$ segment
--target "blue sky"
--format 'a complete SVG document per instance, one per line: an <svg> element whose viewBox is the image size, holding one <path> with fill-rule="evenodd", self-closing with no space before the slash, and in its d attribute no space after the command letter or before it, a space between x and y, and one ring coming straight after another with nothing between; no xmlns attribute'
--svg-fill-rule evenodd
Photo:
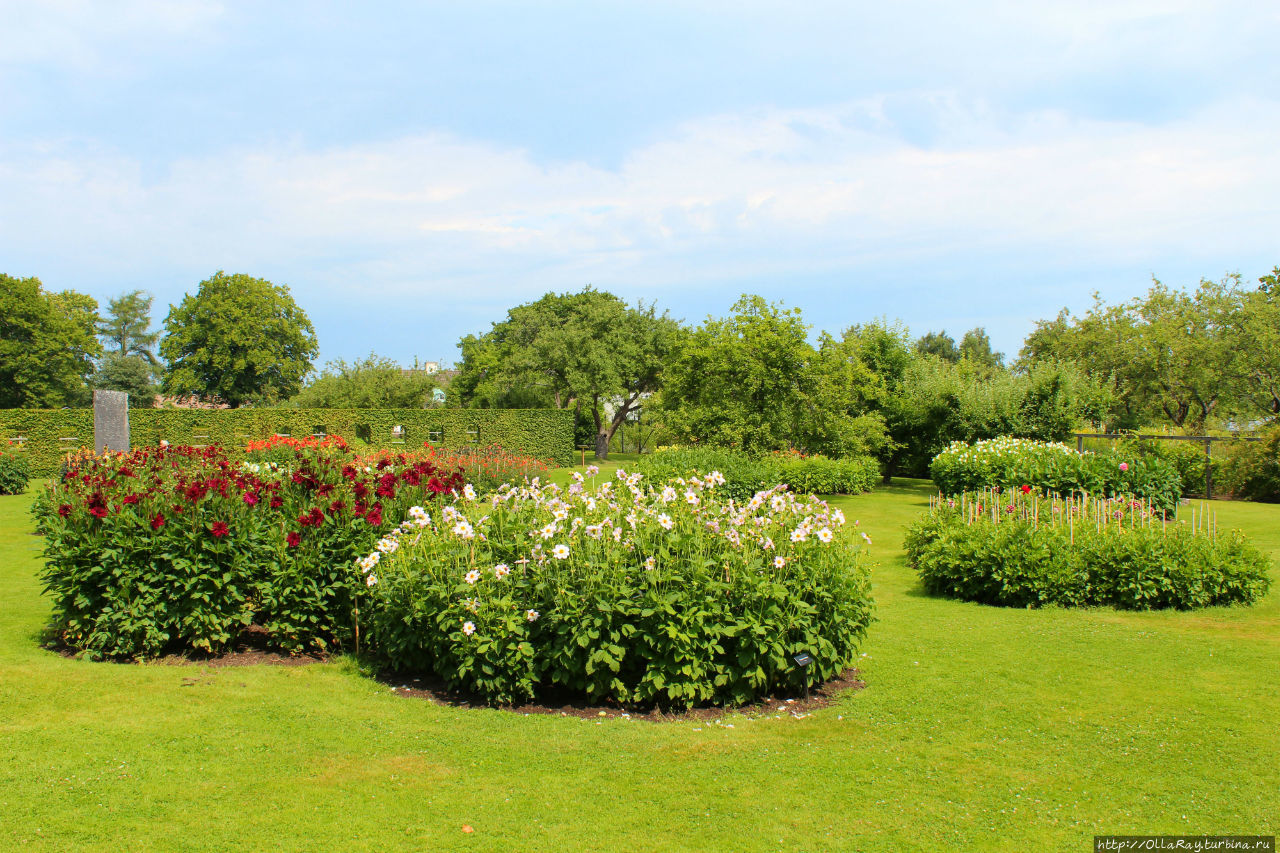
<svg viewBox="0 0 1280 853"><path fill-rule="evenodd" d="M1014 354L1037 319L1089 307L1094 290L1113 302L1144 292L1153 275L1176 287L1238 271L1250 282L1280 262L1280 59L1280 6L1235 2L839 3L447 3L0 2L0 271L106 298L136 287L156 294L157 317L216 269L244 272L286 284L317 327L323 360L367 354L453 361L459 336L485 330L514 304L589 285L664 308L690 322L725 314L740 293L751 292L801 307L816 333L882 317L902 320L915 333L986 326L997 348Z"/></svg>

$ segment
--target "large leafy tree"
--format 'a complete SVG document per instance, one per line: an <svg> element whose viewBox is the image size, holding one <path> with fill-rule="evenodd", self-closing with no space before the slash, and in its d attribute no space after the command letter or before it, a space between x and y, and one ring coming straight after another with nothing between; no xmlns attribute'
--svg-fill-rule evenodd
<svg viewBox="0 0 1280 853"><path fill-rule="evenodd" d="M349 364L341 359L327 362L324 369L290 402L300 408L348 408L363 409L386 408L425 408L431 400L431 391L438 386L433 378L420 369L405 370L393 360L372 353L367 357Z"/></svg>
<svg viewBox="0 0 1280 853"><path fill-rule="evenodd" d="M1242 292L1238 275L1229 275L1220 281L1202 280L1194 292L1174 290L1155 280L1147 295L1119 305L1106 305L1095 295L1095 305L1084 317L1072 318L1065 310L1054 320L1040 323L1024 344L1021 361L1022 368L1047 360L1074 362L1092 376L1111 385L1113 392L1112 425L1124 429L1135 429L1159 417L1193 435L1202 432L1210 422L1257 409L1250 403L1250 380L1261 405L1266 407L1266 358L1255 357L1267 340L1265 290L1252 295Z"/></svg>
<svg viewBox="0 0 1280 853"><path fill-rule="evenodd" d="M254 403L269 403L295 395L319 350L312 324L290 295L289 288L243 274L229 275L221 271L201 283L196 294L185 296L180 304L170 307L159 351L170 367L164 383L165 391L181 394L216 395L232 406Z"/></svg>
<svg viewBox="0 0 1280 853"><path fill-rule="evenodd" d="M663 366L681 334L679 323L650 306L631 307L615 295L588 287L579 293L547 294L539 300L515 307L485 335L464 337L461 341L462 360L459 374L450 384L464 405L502 407L550 405L559 408L574 408L591 426L597 458L606 458L610 439L647 396L661 388Z"/></svg>
<svg viewBox="0 0 1280 853"><path fill-rule="evenodd" d="M1276 267L1271 273L1260 278L1260 288L1244 296L1239 323L1239 338L1247 344L1239 349L1240 372L1245 383L1245 390L1254 412L1280 418L1280 267Z"/></svg>
<svg viewBox="0 0 1280 853"><path fill-rule="evenodd" d="M0 273L0 408L28 408L82 405L88 401L86 378L93 370L93 360L101 348L96 336L97 304L91 297L72 291L46 293L38 278L17 278Z"/></svg>
<svg viewBox="0 0 1280 853"><path fill-rule="evenodd" d="M787 309L754 295L743 295L726 319L708 318L692 335L669 366L663 396L667 425L683 440L759 452L792 448L841 454L869 450L883 440L883 423L868 415L867 396L875 394L876 377L857 347L824 336L820 351L808 344L807 328L798 309Z"/></svg>

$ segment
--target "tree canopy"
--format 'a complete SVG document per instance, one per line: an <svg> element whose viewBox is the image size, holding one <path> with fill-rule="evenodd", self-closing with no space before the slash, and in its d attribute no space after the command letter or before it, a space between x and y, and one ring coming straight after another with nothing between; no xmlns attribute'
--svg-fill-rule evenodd
<svg viewBox="0 0 1280 853"><path fill-rule="evenodd" d="M243 274L229 275L221 271L201 283L196 294L185 296L180 304L171 307L164 323L165 334L159 348L170 369L163 383L166 391L179 394L216 395L233 407L251 403L269 403L295 395L319 350L312 324L290 295L289 288Z"/></svg>
<svg viewBox="0 0 1280 853"><path fill-rule="evenodd" d="M450 385L464 405L487 407L521 407L540 403L558 408L572 407L589 417L595 436L596 456L605 458L614 433L646 396L661 387L663 366L680 336L680 324L649 306L630 307L617 296L588 287L578 293L552 294L514 308L485 335L464 337L460 343L462 359L458 375Z"/></svg>
<svg viewBox="0 0 1280 853"><path fill-rule="evenodd" d="M31 408L82 405L88 402L87 376L93 371L93 360L101 348L96 336L97 302L89 296L72 291L45 292L39 279L32 277L19 279L0 272L0 408Z"/></svg>
<svg viewBox="0 0 1280 853"><path fill-rule="evenodd" d="M323 370L290 401L292 405L302 408L344 408L365 409L388 408L425 408L431 400L431 391L438 386L433 378L420 369L405 370L393 360L371 353L367 357L349 364L341 358L327 362Z"/></svg>
<svg viewBox="0 0 1280 853"><path fill-rule="evenodd" d="M683 440L759 452L792 448L839 453L853 449L864 450L883 440L883 424L866 414L868 391L874 396L877 379L856 347L824 336L820 352L807 343L807 328L798 309L781 307L754 295L743 295L725 319L708 318L692 335L668 367L663 399L667 425Z"/></svg>

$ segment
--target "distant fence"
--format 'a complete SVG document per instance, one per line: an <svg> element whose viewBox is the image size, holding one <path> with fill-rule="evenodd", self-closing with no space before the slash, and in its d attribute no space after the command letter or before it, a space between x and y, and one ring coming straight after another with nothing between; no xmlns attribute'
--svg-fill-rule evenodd
<svg viewBox="0 0 1280 853"><path fill-rule="evenodd" d="M416 448L428 443L448 449L493 445L562 465L572 464L574 441L574 422L572 410L436 409L233 409L215 410L135 409L129 411L131 443L135 447L167 442L177 445L243 447L247 441L275 436L339 435L353 443L375 448L398 449ZM0 409L0 446L26 453L34 476L49 476L57 472L64 454L94 444L93 412L89 409L65 410Z"/></svg>
<svg viewBox="0 0 1280 853"><path fill-rule="evenodd" d="M1156 434L1112 434L1072 433L1077 440L1077 451L1083 452L1085 439L1125 440L1136 439L1140 441L1184 441L1199 442L1204 445L1205 459L1205 499L1211 499L1213 483L1212 476L1212 445L1216 442L1261 441L1261 437L1241 436L1183 436Z"/></svg>

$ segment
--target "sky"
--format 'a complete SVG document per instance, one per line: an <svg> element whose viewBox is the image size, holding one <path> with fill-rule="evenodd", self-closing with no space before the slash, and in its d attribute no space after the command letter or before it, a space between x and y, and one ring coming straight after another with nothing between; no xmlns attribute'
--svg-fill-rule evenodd
<svg viewBox="0 0 1280 853"><path fill-rule="evenodd" d="M1154 277L1177 288L1239 272L1249 284L1280 262L1280 55L1280 3L1122 0L1059 2L564 3L213 2L209 0L0 0L0 271L106 299L136 288L155 294L155 321L218 269L284 283L317 328L321 362L367 355L454 362L460 336L485 332L517 304L590 285L694 323L727 314L740 294L753 293L800 308L815 335L882 318L924 332L985 327L996 348L1014 355L1038 319L1143 294Z"/></svg>

